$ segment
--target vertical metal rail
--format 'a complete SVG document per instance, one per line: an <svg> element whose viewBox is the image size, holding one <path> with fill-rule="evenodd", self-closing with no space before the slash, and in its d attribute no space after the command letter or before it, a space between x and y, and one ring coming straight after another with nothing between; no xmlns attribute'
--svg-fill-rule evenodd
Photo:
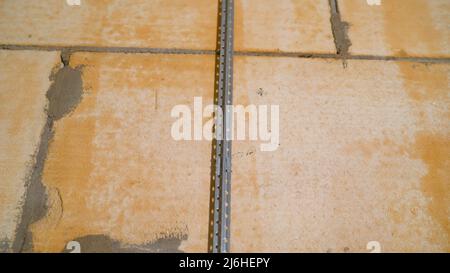
<svg viewBox="0 0 450 273"><path fill-rule="evenodd" d="M227 253L230 249L230 215L231 208L230 204L231 198L231 155L232 111L231 107L232 103L233 72L234 16L234 0L219 0L220 7L219 12L219 19L220 23L218 44L219 48L216 70L218 74L216 78L218 82L216 84L216 109L214 134L215 138L213 149L214 153L213 158L215 168L213 177L214 193L212 217L212 230L209 251L215 253Z"/></svg>

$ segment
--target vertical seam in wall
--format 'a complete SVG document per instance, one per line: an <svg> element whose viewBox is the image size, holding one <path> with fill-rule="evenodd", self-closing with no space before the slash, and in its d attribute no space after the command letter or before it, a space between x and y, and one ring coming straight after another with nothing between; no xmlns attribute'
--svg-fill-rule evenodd
<svg viewBox="0 0 450 273"><path fill-rule="evenodd" d="M44 217L47 213L47 189L42 182L42 176L50 144L53 139L54 133L53 126L55 121L62 118L73 110L78 105L82 98L82 89L81 66L73 69L69 66L70 56L71 52L64 50L60 54L62 67L57 72L53 71L49 78L52 82L46 94L48 104L45 110L47 117L45 125L42 130L38 147L34 159L34 165L30 171L26 181L26 191L24 195L24 202L20 221L16 229L15 236L12 246L13 252L31 252L33 249L32 234L29 229L30 225ZM58 190L56 191L61 199L61 197ZM66 85L73 86L71 89Z"/></svg>

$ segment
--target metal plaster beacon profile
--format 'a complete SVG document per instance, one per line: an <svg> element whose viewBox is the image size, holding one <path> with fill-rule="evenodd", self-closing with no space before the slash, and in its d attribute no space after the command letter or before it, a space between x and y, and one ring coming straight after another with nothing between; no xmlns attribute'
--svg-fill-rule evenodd
<svg viewBox="0 0 450 273"><path fill-rule="evenodd" d="M234 0L219 0L219 20L218 45L216 67L216 87L215 102L216 106L214 131L213 152L213 171L212 178L213 182L212 197L209 249L210 253L228 253L230 249L230 215L231 208L230 204L231 184L231 151L232 113L231 107L232 103L233 71Z"/></svg>

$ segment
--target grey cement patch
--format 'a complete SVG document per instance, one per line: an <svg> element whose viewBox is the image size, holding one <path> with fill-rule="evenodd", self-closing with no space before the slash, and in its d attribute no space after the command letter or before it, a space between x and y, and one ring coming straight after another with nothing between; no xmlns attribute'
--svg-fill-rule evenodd
<svg viewBox="0 0 450 273"><path fill-rule="evenodd" d="M45 216L47 211L47 196L45 187L42 183L42 173L48 149L49 143L53 136L52 125L53 127L53 121L48 118L41 134L41 140L39 148L35 157L35 164L32 168L26 184L26 196L23 208L21 221L17 229L15 239L12 248L14 252L27 252L31 251L31 235L28 230L29 225Z"/></svg>
<svg viewBox="0 0 450 273"><path fill-rule="evenodd" d="M64 66L69 66L71 54L73 54L68 50L62 50L61 53L61 61Z"/></svg>
<svg viewBox="0 0 450 273"><path fill-rule="evenodd" d="M349 25L347 22L342 21L340 15L338 14L332 14L331 18L331 22L332 24L334 41L336 46L337 52L337 54L346 57L348 54L351 43L347 33L348 33Z"/></svg>
<svg viewBox="0 0 450 273"><path fill-rule="evenodd" d="M33 248L32 243L32 235L28 227L33 223L44 217L47 213L47 195L46 188L42 182L42 174L47 156L48 150L54 135L53 127L54 121L63 117L72 111L78 105L82 98L83 86L80 68L74 69L64 64L64 67L58 70L56 73L52 72L50 78L53 82L47 93L48 105L46 110L47 114L47 121L41 133L40 143L38 149L35 154L32 166L30 166L30 173L26 181L26 193L21 220L16 230L15 238L12 247L13 252L32 252ZM67 57L61 56L62 61Z"/></svg>
<svg viewBox="0 0 450 273"><path fill-rule="evenodd" d="M10 241L6 238L2 238L4 239L0 239L0 253L6 253L10 252Z"/></svg>
<svg viewBox="0 0 450 273"><path fill-rule="evenodd" d="M104 235L90 235L73 239L73 240L79 243L81 248L81 253L182 253L179 249L182 241L187 239L188 235L178 236L170 236L156 240L155 242L141 245L123 244L120 242L112 239L108 236ZM69 253L73 250L65 249L61 252Z"/></svg>
<svg viewBox="0 0 450 273"><path fill-rule="evenodd" d="M338 4L336 0L329 0L329 3L331 11L331 19L330 19L334 41L336 47L337 53L345 61L349 54L349 49L352 44L348 36L349 24L341 19L341 16L339 12Z"/></svg>
<svg viewBox="0 0 450 273"><path fill-rule="evenodd" d="M47 112L50 119L57 120L63 117L72 111L81 101L83 89L82 81L82 77L80 69L74 69L69 66L65 66L58 71L54 77L54 81L47 93L47 97L49 102ZM65 63L67 61L62 58Z"/></svg>

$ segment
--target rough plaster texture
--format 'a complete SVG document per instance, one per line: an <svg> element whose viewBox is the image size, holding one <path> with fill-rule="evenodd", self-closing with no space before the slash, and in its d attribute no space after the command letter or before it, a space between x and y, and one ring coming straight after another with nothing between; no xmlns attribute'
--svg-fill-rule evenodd
<svg viewBox="0 0 450 273"><path fill-rule="evenodd" d="M104 235L115 241L109 245L100 244L89 251L111 251L110 245L141 247L140 251L153 250L151 244L159 239L177 239L182 240L179 250L203 252L207 250L209 190L210 142L174 141L170 135L171 124L176 120L170 116L171 108L178 104L192 105L194 96L202 96L206 104L212 102L214 79L214 56L96 54L73 54L70 63L71 67L83 66L83 99L71 114L55 122L53 139L50 145L43 173L43 183L47 189L49 209L46 216L31 226L33 250L39 252L55 252L63 250L68 241L92 235Z"/></svg>
<svg viewBox="0 0 450 273"><path fill-rule="evenodd" d="M7 51L0 51L0 161L0 239L3 245L1 251L5 251L10 249L21 214L27 180L35 163L34 156L39 145L41 132L46 120L45 108L47 104L46 93L50 85L49 77L53 67L59 63L59 56L57 52Z"/></svg>
<svg viewBox="0 0 450 273"><path fill-rule="evenodd" d="M232 232L232 252L295 252L302 251L325 252L365 252L368 241L380 241L383 251L449 251L450 164L449 87L448 74L449 64L433 65L372 61L349 61L347 69L343 69L340 61L251 57L238 57L235 62L235 103L240 104L276 104L280 106L280 146L276 152L260 152L258 143L237 141L233 142Z"/></svg>
<svg viewBox="0 0 450 273"><path fill-rule="evenodd" d="M386 55L407 56L450 57L449 33L450 17L450 1L446 0L382 0L379 6L369 6L365 0L340 0L338 1L342 19L350 24L349 35L352 42L350 49L350 54Z"/></svg>

